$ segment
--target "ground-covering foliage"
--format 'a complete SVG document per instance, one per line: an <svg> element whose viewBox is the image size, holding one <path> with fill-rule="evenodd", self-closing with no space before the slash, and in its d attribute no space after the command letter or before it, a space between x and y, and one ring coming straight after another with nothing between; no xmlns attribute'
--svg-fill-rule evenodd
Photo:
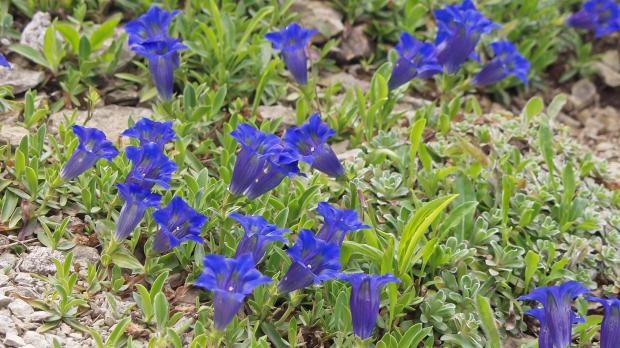
<svg viewBox="0 0 620 348"><path fill-rule="evenodd" d="M38 336L42 346L150 347L319 347L323 346L430 347L614 347L620 287L620 187L607 164L574 139L571 129L558 121L565 107L580 107L557 86L594 76L598 45L619 45L620 14L612 1L465 0L461 3L422 0L244 1L13 0L0 3L0 37L11 44L1 50L8 58L1 71L42 70L40 81L22 90L13 82L0 87L0 110L10 129L24 131L0 144L0 252L0 330L6 346L34 345ZM117 103L130 108L129 115L100 121L101 110ZM44 11L50 17L35 41L23 41L30 22L45 21ZM32 311L19 317L16 302Z"/></svg>

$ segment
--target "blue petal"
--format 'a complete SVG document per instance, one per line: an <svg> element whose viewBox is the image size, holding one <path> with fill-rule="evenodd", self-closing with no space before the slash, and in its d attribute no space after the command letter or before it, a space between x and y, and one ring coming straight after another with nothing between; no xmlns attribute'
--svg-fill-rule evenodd
<svg viewBox="0 0 620 348"><path fill-rule="evenodd" d="M63 168L60 175L63 180L71 180L90 168L95 165L98 159L104 158L110 161L118 155L118 151L111 142L107 140L103 132L95 128L88 128L75 125L71 127L79 142L77 148Z"/></svg>
<svg viewBox="0 0 620 348"><path fill-rule="evenodd" d="M293 263L283 278L279 285L280 292L288 292L314 284L332 279L336 277L341 267L340 262L340 246L332 243L328 243L315 237L312 231L303 229L299 233L298 238L294 246L287 250L288 253Z"/></svg>
<svg viewBox="0 0 620 348"><path fill-rule="evenodd" d="M362 340L370 337L375 326L379 312L381 299L380 292L381 288L386 284L390 282L400 282L399 279L390 274L380 275L370 275L362 273L354 274L339 274L339 278L347 281L351 283L352 287L350 299L350 307L354 331Z"/></svg>
<svg viewBox="0 0 620 348"><path fill-rule="evenodd" d="M153 246L154 251L159 252L166 252L170 249L178 246L185 241L190 240L200 243L205 241L199 236L202 228L207 221L207 217L197 212L186 203L182 198L175 196L166 207L155 211L152 215L154 220L160 225L160 229L157 234Z"/></svg>
<svg viewBox="0 0 620 348"><path fill-rule="evenodd" d="M171 11L165 11L154 5L151 6L147 12L136 19L131 21L125 26L125 30L129 35L128 39L130 46L148 41L160 40L167 37L170 24L174 16L181 12L177 10Z"/></svg>
<svg viewBox="0 0 620 348"><path fill-rule="evenodd" d="M10 63L9 63L7 59L4 55L0 54L0 66L2 66L6 68L10 69L12 68Z"/></svg>
<svg viewBox="0 0 620 348"><path fill-rule="evenodd" d="M132 127L122 132L122 135L133 138L138 139L141 145L144 145L150 143L155 143L162 146L167 143L173 140L180 139L176 136L172 127L173 123L172 121L164 122L157 122L146 118L142 118Z"/></svg>
<svg viewBox="0 0 620 348"><path fill-rule="evenodd" d="M340 209L333 207L327 202L320 202L317 207L316 211L323 217L324 223L318 234L318 238L330 243L341 245L347 233L352 231L371 228L358 220L357 212L353 210Z"/></svg>
<svg viewBox="0 0 620 348"><path fill-rule="evenodd" d="M123 239L128 238L143 218L147 208L158 206L161 199L160 195L151 193L148 189L143 188L137 184L127 183L117 184L119 193L125 202L122 207L116 227L116 232L115 234L117 239Z"/></svg>
<svg viewBox="0 0 620 348"><path fill-rule="evenodd" d="M151 143L138 147L128 146L125 151L126 157L132 162L133 167L127 178L127 182L135 183L145 188L149 189L157 184L165 188L169 188L169 182L173 174L177 169L176 163L168 158L163 151L160 145Z"/></svg>

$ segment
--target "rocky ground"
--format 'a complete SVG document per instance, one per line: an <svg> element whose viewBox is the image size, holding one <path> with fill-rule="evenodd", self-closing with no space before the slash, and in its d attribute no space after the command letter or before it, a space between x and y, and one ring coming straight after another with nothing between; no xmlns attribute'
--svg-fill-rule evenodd
<svg viewBox="0 0 620 348"><path fill-rule="evenodd" d="M0 234L0 266L5 272L0 272L0 347L51 347L55 339L65 347L90 347L95 345L89 334L76 330L65 323L42 334L40 329L43 321L50 315L28 303L50 293L51 285L44 279L55 272L53 258L63 260L63 253L45 248L31 235L20 242ZM604 52L602 60L596 67L598 75L574 82L563 90L544 91L546 101L559 92L567 94L569 103L557 119L573 128L575 140L585 145L599 157L608 161L611 176L620 179L620 96L608 94L620 85L620 59L618 49ZM370 53L371 46L362 26L346 28L341 15L317 1L297 2L291 10L301 12L302 23L323 27L324 31L343 40L335 55L339 61L351 62ZM89 125L103 130L110 139L119 139L120 132L125 128L130 117L137 118L151 115L150 105L138 105L137 90L119 91L111 87L95 110ZM136 305L119 294L108 294L113 298L117 308L111 308L110 299L98 294L88 299L87 309L79 316L81 324L96 330L106 337L126 307ZM11 70L0 69L0 85L12 85L18 98L27 90L37 88L45 79L44 73L33 68L24 61ZM359 65L347 63L342 72L322 75L321 85L326 86L339 82L346 88L360 86L364 91L369 88L368 78ZM85 236L73 250L75 257L75 270L79 275L78 286L87 289L89 285L85 282L88 263L97 263L100 256L97 248ZM19 125L19 114L15 112L0 114L0 142L16 146L28 130ZM34 46L41 45L45 29L51 24L49 15L41 12L24 31L20 42ZM290 117L284 123L292 123L293 110L290 105L260 106L259 113L262 118ZM86 111L64 110L50 116L47 122L50 130L54 132L64 118L75 113L80 121L87 117ZM409 102L397 106L397 110L410 111L429 101L411 96ZM521 109L522 105L501 106L487 99L486 111L506 109L513 111ZM343 143L339 151L344 158L355 156L355 150L347 150ZM182 302L192 303L196 295L188 292L178 305L182 308ZM59 96L54 91L50 96L40 92L38 103L45 103L47 98ZM17 245L24 251L18 256L10 250Z"/></svg>

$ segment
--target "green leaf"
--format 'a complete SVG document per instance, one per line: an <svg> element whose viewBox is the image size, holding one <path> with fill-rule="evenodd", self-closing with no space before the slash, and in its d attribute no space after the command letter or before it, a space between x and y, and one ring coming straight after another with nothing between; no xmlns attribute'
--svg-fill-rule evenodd
<svg viewBox="0 0 620 348"><path fill-rule="evenodd" d="M79 41L79 54L80 62L84 62L89 59L90 56L92 51L91 46L88 39L84 36L82 36Z"/></svg>
<svg viewBox="0 0 620 348"><path fill-rule="evenodd" d="M158 292L154 298L154 303L155 317L157 325L159 330L163 330L166 326L168 319L169 304L163 292Z"/></svg>
<svg viewBox="0 0 620 348"><path fill-rule="evenodd" d="M544 103L541 97L537 96L531 98L528 102L524 109L524 114L528 123L533 119L533 117L539 114L543 111L544 107Z"/></svg>
<svg viewBox="0 0 620 348"><path fill-rule="evenodd" d="M114 15L109 19L94 30L89 39L92 50L95 51L99 49L107 39L111 39L114 34L114 30L119 23L122 17L120 13Z"/></svg>
<svg viewBox="0 0 620 348"><path fill-rule="evenodd" d="M562 94L558 94L560 95L556 95L547 108L547 114L551 119L555 118L560 112L566 103L567 99L566 95Z"/></svg>
<svg viewBox="0 0 620 348"><path fill-rule="evenodd" d="M80 38L79 33L70 25L66 23L58 22L54 25L56 29L70 45L73 53L76 54L79 52Z"/></svg>
<svg viewBox="0 0 620 348"><path fill-rule="evenodd" d="M28 188L32 197L36 197L38 190L38 179L36 171L32 168L27 166L25 172L26 176L26 180Z"/></svg>
<svg viewBox="0 0 620 348"><path fill-rule="evenodd" d="M537 270L540 258L539 254L532 250L529 250L525 256L524 260L525 260L524 284L525 292L529 291L529 285L533 277Z"/></svg>
<svg viewBox="0 0 620 348"><path fill-rule="evenodd" d="M117 249L111 256L111 261L115 264L122 268L130 269L136 271L143 272L143 265L133 256L128 253L128 252L121 249Z"/></svg>
<svg viewBox="0 0 620 348"><path fill-rule="evenodd" d="M414 253L421 238L426 230L435 220L439 215L458 195L450 195L438 198L427 203L416 211L405 227L398 250L398 268L399 274L405 274L412 266L415 260L422 256L419 253L414 259Z"/></svg>
<svg viewBox="0 0 620 348"><path fill-rule="evenodd" d="M553 134L548 123L546 122L541 122L539 130L539 140L540 150L546 163L548 167L550 177L553 177L554 169L553 156L554 158L553 145Z"/></svg>
<svg viewBox="0 0 620 348"><path fill-rule="evenodd" d="M478 307L478 313L480 316L480 320L482 324L482 328L487 337L487 347L494 348L501 347L502 345L500 339L499 332L495 323L495 318L493 314L493 309L492 309L488 299L482 295L478 294L476 297L476 307Z"/></svg>
<svg viewBox="0 0 620 348"><path fill-rule="evenodd" d="M418 347L421 341L432 333L432 327L423 328L421 323L418 323L409 328L405 333L398 343L398 348Z"/></svg>
<svg viewBox="0 0 620 348"><path fill-rule="evenodd" d="M50 65L42 53L29 46L20 44L14 44L9 47L10 50L23 56L24 57L41 66L51 69Z"/></svg>

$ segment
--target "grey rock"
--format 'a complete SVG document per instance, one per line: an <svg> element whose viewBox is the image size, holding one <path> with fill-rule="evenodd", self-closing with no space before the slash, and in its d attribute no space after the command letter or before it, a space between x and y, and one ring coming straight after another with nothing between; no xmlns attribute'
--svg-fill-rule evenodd
<svg viewBox="0 0 620 348"><path fill-rule="evenodd" d="M364 32L366 27L365 25L360 25L349 30L345 30L342 36L342 41L340 45L334 48L336 58L342 61L349 62L353 60L369 56L372 52L371 42L365 34Z"/></svg>
<svg viewBox="0 0 620 348"><path fill-rule="evenodd" d="M328 75L322 78L319 82L320 85L325 86L329 86L340 82L345 89L351 89L359 86L363 92L367 92L370 88L370 83L367 81L361 80L352 75L345 72L340 72Z"/></svg>
<svg viewBox="0 0 620 348"><path fill-rule="evenodd" d="M22 93L39 85L45 79L45 74L43 71L39 71L24 69L14 66L12 69L0 68L0 85L8 85L13 87L13 91L15 94Z"/></svg>
<svg viewBox="0 0 620 348"><path fill-rule="evenodd" d="M282 125L288 126L295 125L295 111L291 108L286 106L280 105L274 105L272 106L259 106L257 110L261 117L267 120L282 119Z"/></svg>
<svg viewBox="0 0 620 348"><path fill-rule="evenodd" d="M4 315L0 315L0 334L6 335L7 334L11 332L16 332L16 327L14 323L9 316Z"/></svg>
<svg viewBox="0 0 620 348"><path fill-rule="evenodd" d="M12 314L16 317L20 319L25 319L29 317L33 312L34 314L34 309L27 303L24 301L20 299L16 299L8 305L8 307Z"/></svg>
<svg viewBox="0 0 620 348"><path fill-rule="evenodd" d="M19 273L15 276L14 281L19 285L27 285L25 286L33 285L34 283L34 279L27 273Z"/></svg>
<svg viewBox="0 0 620 348"><path fill-rule="evenodd" d="M48 28L52 23L50 14L46 12L36 12L29 23L25 26L22 32L20 39L20 44L26 45L31 47L37 50L42 50L44 41L45 34Z"/></svg>
<svg viewBox="0 0 620 348"><path fill-rule="evenodd" d="M320 42L324 42L333 37L341 33L344 29L344 25L342 21L342 15L332 7L325 2L319 1L313 1L295 0L293 4L290 8L290 12L297 12L300 16L300 25L306 28L313 28L319 30L320 34L316 36L315 41Z"/></svg>
<svg viewBox="0 0 620 348"><path fill-rule="evenodd" d="M599 74L603 79L606 85L612 87L616 87L620 86L620 53L616 50L609 50L602 55L600 62L596 62L594 66L597 70Z"/></svg>
<svg viewBox="0 0 620 348"><path fill-rule="evenodd" d="M5 338L3 343L8 347L22 347L26 345L24 339L19 336L15 333L8 333Z"/></svg>
<svg viewBox="0 0 620 348"><path fill-rule="evenodd" d="M0 295L0 308L6 308L13 300L12 298L4 295Z"/></svg>
<svg viewBox="0 0 620 348"><path fill-rule="evenodd" d="M338 159L344 162L353 162L364 152L360 149L352 149L337 155Z"/></svg>
<svg viewBox="0 0 620 348"><path fill-rule="evenodd" d="M18 260L17 256L13 254L9 251L5 251L4 253L0 254L0 268L2 269L9 268L9 269L13 268Z"/></svg>
<svg viewBox="0 0 620 348"><path fill-rule="evenodd" d="M22 260L19 269L23 272L35 273L40 275L55 274L55 267L53 259L57 259L64 262L64 256L61 252L44 247L35 246L31 248L31 252L26 255Z"/></svg>
<svg viewBox="0 0 620 348"><path fill-rule="evenodd" d="M94 110L93 115L87 124L88 127L94 127L103 131L109 140L117 143L121 133L128 127L128 121L130 117L135 121L143 117L152 117L153 113L152 110L144 108L112 105L108 105ZM74 111L76 114L76 123L81 125L87 118L87 111L79 111L65 110L51 115L49 119L50 131L57 132L59 124L64 122L65 116L69 119Z"/></svg>
<svg viewBox="0 0 620 348"><path fill-rule="evenodd" d="M598 98L598 94L595 86L590 80L586 79L582 79L574 84L571 89L571 94L570 99L575 109L580 110L596 101Z"/></svg>
<svg viewBox="0 0 620 348"><path fill-rule="evenodd" d="M80 245L76 245L72 250L74 257L75 263L77 263L84 267L88 267L89 264L95 264L99 261L100 257L99 253L96 248Z"/></svg>
<svg viewBox="0 0 620 348"><path fill-rule="evenodd" d="M30 315L28 319L32 322L41 322L48 318L50 315L48 312L44 311L36 311Z"/></svg>
<svg viewBox="0 0 620 348"><path fill-rule="evenodd" d="M9 280L9 276L3 273L0 273L0 287L3 287L8 284Z"/></svg>
<svg viewBox="0 0 620 348"><path fill-rule="evenodd" d="M41 334L34 331L28 331L24 333L23 337L24 341L28 344L30 344L36 347L47 347L48 345L47 341L44 335Z"/></svg>

